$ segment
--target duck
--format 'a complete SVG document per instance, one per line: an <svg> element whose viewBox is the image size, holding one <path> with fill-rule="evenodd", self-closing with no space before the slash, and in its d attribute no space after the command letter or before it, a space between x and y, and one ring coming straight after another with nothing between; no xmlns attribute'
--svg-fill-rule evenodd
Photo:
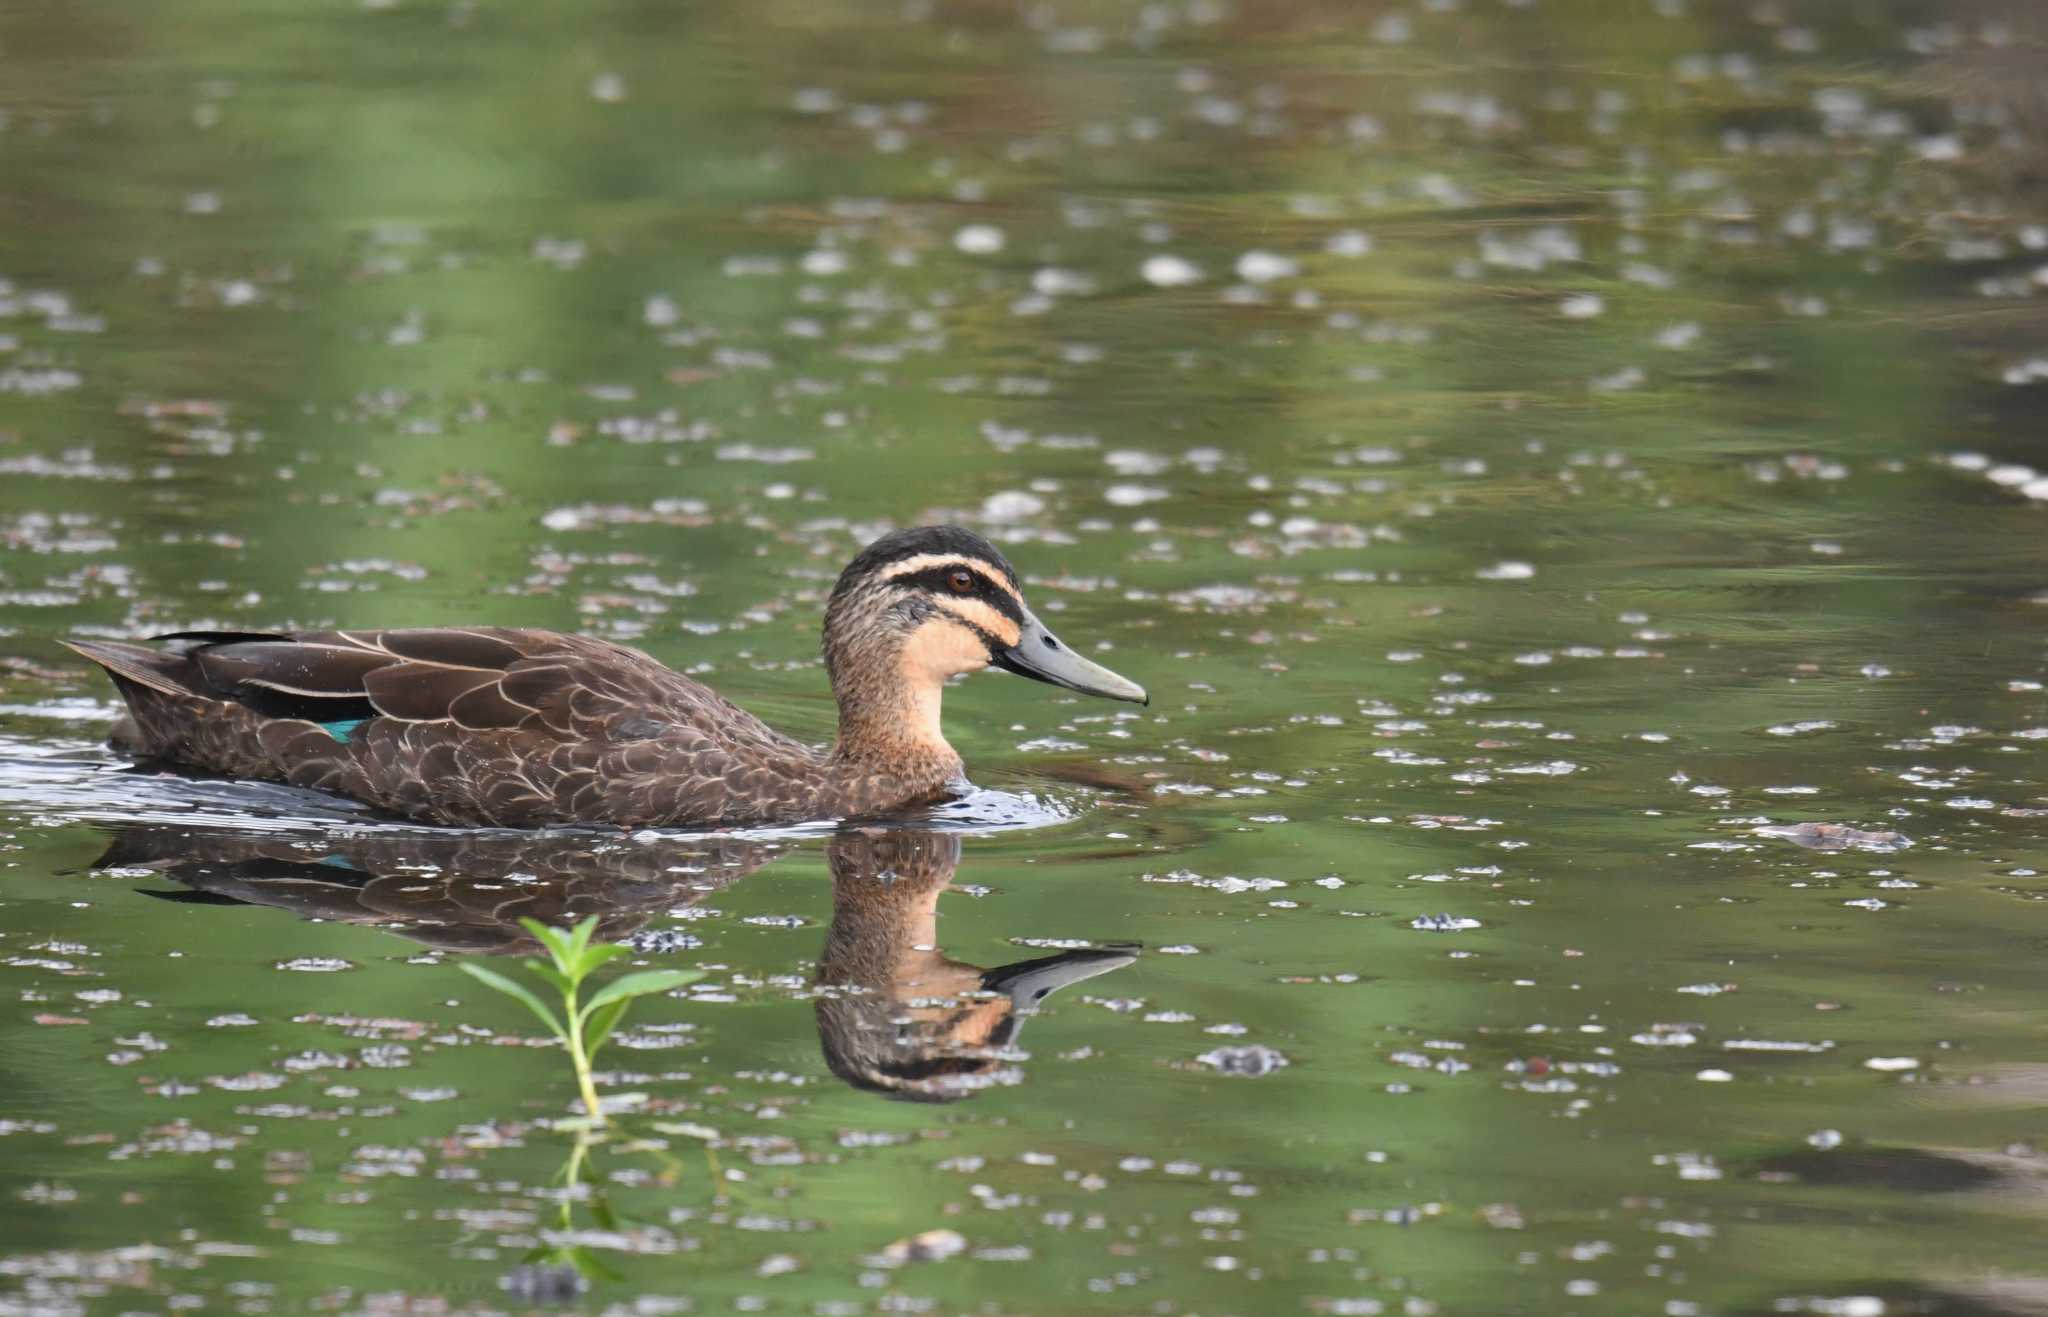
<svg viewBox="0 0 2048 1317"><path fill-rule="evenodd" d="M994 666L1068 691L1148 705L1144 687L1082 656L1035 617L1009 559L980 534L941 524L886 533L860 551L839 575L825 606L822 655L839 715L834 741L816 747L779 732L706 686L635 649L602 639L547 630L480 626L295 632L181 631L153 637L151 645L78 638L62 642L109 674L128 709L110 737L115 748L143 761L237 778L278 781L348 797L394 817L437 826L527 828L588 825L634 829L757 826L887 815L954 796L966 787L965 766L940 729L942 692L949 679Z"/></svg>

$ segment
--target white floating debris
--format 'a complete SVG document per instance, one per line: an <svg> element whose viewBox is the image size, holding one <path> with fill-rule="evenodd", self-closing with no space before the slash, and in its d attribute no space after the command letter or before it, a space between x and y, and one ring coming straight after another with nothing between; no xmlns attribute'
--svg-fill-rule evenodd
<svg viewBox="0 0 2048 1317"><path fill-rule="evenodd" d="M1481 927L1481 921L1474 918L1456 916L1446 913L1421 916L1411 921L1410 927L1419 931L1438 932L1450 932L1467 931Z"/></svg>
<svg viewBox="0 0 2048 1317"><path fill-rule="evenodd" d="M963 227L955 233L953 240L955 247L963 253L979 255L993 254L1002 251L1006 244L1006 236L1000 228L986 224L972 224Z"/></svg>
<svg viewBox="0 0 2048 1317"><path fill-rule="evenodd" d="M1813 732L1836 729L1837 723L1825 720L1810 720L1769 726L1766 730L1768 734L1776 736L1792 736L1808 734Z"/></svg>
<svg viewBox="0 0 2048 1317"><path fill-rule="evenodd" d="M1782 1053L1797 1053L1820 1054L1833 1050L1835 1044L1831 1039L1818 1042L1753 1038L1734 1038L1723 1041L1722 1046L1725 1050Z"/></svg>
<svg viewBox="0 0 2048 1317"><path fill-rule="evenodd" d="M849 260L844 252L836 249L816 249L805 254L800 261L800 267L804 273L817 277L828 277L845 272L849 266Z"/></svg>
<svg viewBox="0 0 2048 1317"><path fill-rule="evenodd" d="M865 1260L871 1265L894 1268L910 1263L943 1261L966 1250L967 1240L959 1232L942 1228L927 1231L889 1244L879 1253Z"/></svg>
<svg viewBox="0 0 2048 1317"><path fill-rule="evenodd" d="M1582 251L1579 241L1570 230L1561 226L1546 226L1523 233L1482 230L1478 237L1481 259L1485 264L1517 270L1540 271L1553 262L1571 262L1581 259Z"/></svg>
<svg viewBox="0 0 2048 1317"><path fill-rule="evenodd" d="M1184 287L1198 282L1205 276L1199 266L1177 256L1163 254L1150 257L1141 265L1140 276L1147 282L1160 288Z"/></svg>
<svg viewBox="0 0 2048 1317"><path fill-rule="evenodd" d="M1536 573L1534 566L1529 563L1509 560L1500 562L1490 566L1478 569L1475 574L1479 579L1494 580L1523 580L1532 578Z"/></svg>
<svg viewBox="0 0 2048 1317"><path fill-rule="evenodd" d="M1289 1065L1288 1057L1276 1050L1261 1044L1249 1044L1216 1048L1197 1057L1199 1063L1210 1066L1222 1074L1244 1077L1259 1077Z"/></svg>
<svg viewBox="0 0 2048 1317"><path fill-rule="evenodd" d="M1260 250L1245 252L1236 262L1235 269L1239 277L1249 283L1259 284L1292 277L1299 273L1299 263L1292 258Z"/></svg>
<svg viewBox="0 0 2048 1317"><path fill-rule="evenodd" d="M1710 1082L1721 1083L1730 1082L1734 1079L1734 1075L1725 1069L1710 1068L1697 1072L1696 1079L1702 1082Z"/></svg>
<svg viewBox="0 0 2048 1317"><path fill-rule="evenodd" d="M1902 833L1890 831L1868 831L1840 824L1807 822L1798 824L1757 826L1751 830L1754 835L1787 841L1804 848L1825 851L1836 851L1852 849L1880 853L1888 853L1907 849L1914 843Z"/></svg>
<svg viewBox="0 0 2048 1317"><path fill-rule="evenodd" d="M1914 1057L1871 1057L1863 1063L1866 1068L1882 1072L1899 1072L1915 1070L1921 1063Z"/></svg>
<svg viewBox="0 0 2048 1317"><path fill-rule="evenodd" d="M1086 275L1073 270L1049 267L1036 271L1031 279L1034 291L1045 297L1089 295L1098 290L1095 281Z"/></svg>
<svg viewBox="0 0 2048 1317"><path fill-rule="evenodd" d="M829 88L809 87L797 90L792 99L792 108L799 113L813 115L832 113L838 109L840 103L837 94Z"/></svg>
<svg viewBox="0 0 2048 1317"><path fill-rule="evenodd" d="M1134 484L1116 484L1104 489L1104 500L1116 506L1137 506L1166 499L1169 492L1158 487Z"/></svg>
<svg viewBox="0 0 2048 1317"><path fill-rule="evenodd" d="M981 515L987 521L1003 523L1019 521L1043 512L1046 506L1045 500L1037 495L1022 491L1005 491L988 496L982 504Z"/></svg>
<svg viewBox="0 0 2048 1317"><path fill-rule="evenodd" d="M1362 231L1346 230L1331 235L1326 241L1325 250L1332 255L1354 258L1369 254L1373 249L1372 239Z"/></svg>
<svg viewBox="0 0 2048 1317"><path fill-rule="evenodd" d="M1596 294L1575 294L1564 299L1559 305L1559 313L1567 318L1576 319L1587 319L1597 317L1605 311L1605 300Z"/></svg>

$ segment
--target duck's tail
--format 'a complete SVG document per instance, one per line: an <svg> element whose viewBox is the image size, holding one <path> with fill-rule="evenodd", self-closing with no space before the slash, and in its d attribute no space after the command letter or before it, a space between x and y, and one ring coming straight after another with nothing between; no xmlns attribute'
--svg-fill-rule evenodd
<svg viewBox="0 0 2048 1317"><path fill-rule="evenodd" d="M194 693L191 683L197 672L187 655L122 642L65 638L60 643L104 669L113 680L130 711L116 722L109 734L110 745L126 754L148 754L152 748L138 720L138 695L147 700L146 692L188 697Z"/></svg>
<svg viewBox="0 0 2048 1317"><path fill-rule="evenodd" d="M129 683L173 695L195 693L191 681L195 668L187 655L121 642L65 638L60 643L106 670L126 694Z"/></svg>

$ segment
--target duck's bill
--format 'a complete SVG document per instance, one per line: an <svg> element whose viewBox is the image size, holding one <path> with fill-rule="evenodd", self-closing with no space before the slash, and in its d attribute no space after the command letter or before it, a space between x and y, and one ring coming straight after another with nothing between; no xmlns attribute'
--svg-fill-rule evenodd
<svg viewBox="0 0 2048 1317"><path fill-rule="evenodd" d="M1049 957L1037 958L985 971L981 982L985 991L1008 994L1016 1012L1029 1012L1037 1009L1049 995L1060 989L1128 966L1138 960L1139 950L1133 945L1112 945L1103 947L1072 949Z"/></svg>
<svg viewBox="0 0 2048 1317"><path fill-rule="evenodd" d="M1025 677L1086 694L1149 705L1149 696L1143 687L1079 655L1051 633L1036 617L1027 613L1019 642L1015 646L995 651L991 660L998 666Z"/></svg>
<svg viewBox="0 0 2048 1317"><path fill-rule="evenodd" d="M1063 988L1134 964L1139 952L1132 946L1109 947L1076 949L985 971L981 980L985 991L1009 996L1008 1008L992 1030L987 1044L997 1047L1013 1046L1025 1016L1035 1013L1051 994Z"/></svg>

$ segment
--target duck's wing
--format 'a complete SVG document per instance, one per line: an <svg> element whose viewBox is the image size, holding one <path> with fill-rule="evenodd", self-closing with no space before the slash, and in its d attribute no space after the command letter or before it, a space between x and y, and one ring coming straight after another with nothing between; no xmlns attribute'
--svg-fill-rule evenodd
<svg viewBox="0 0 2048 1317"><path fill-rule="evenodd" d="M342 630L288 634L184 632L155 637L162 650L81 642L76 647L122 678L163 692L237 703L266 718L310 721L326 727L339 741L362 722L378 717L472 732L522 730L573 740L602 736L634 713L658 719L675 708L726 704L708 689L636 651L596 639L534 629L488 628L421 628L382 630Z"/></svg>

